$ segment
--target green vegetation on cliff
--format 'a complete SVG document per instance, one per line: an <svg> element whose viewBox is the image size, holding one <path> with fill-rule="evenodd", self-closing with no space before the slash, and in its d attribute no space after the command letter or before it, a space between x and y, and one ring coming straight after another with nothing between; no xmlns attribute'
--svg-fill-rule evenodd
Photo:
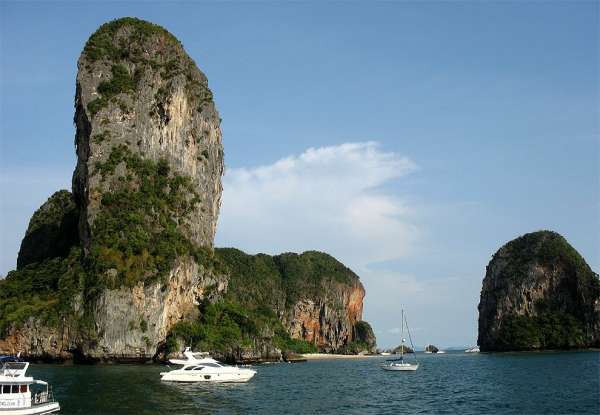
<svg viewBox="0 0 600 415"><path fill-rule="evenodd" d="M12 325L20 326L30 317L34 317L45 324L52 326L57 324L62 314L68 314L71 310L73 299L79 293L84 282L82 278L81 255L77 226L79 212L70 192L62 190L53 194L33 215L21 245L17 262L17 270L9 272L5 279L0 279L0 336L4 335Z"/></svg>
<svg viewBox="0 0 600 415"><path fill-rule="evenodd" d="M122 285L132 286L141 281L148 283L164 277L171 270L176 258L183 256L193 256L199 264L211 267L219 266L209 249L196 246L185 234L185 225L176 219L189 214L196 204L200 202L200 198L191 179L172 173L168 163L164 159L157 162L145 160L133 153L124 144L113 148L107 160L96 164L93 174L100 174L103 180L112 179L111 191L103 194L101 201L102 207L92 226L93 238L87 263L100 287L116 288ZM123 165L127 172L125 176L113 177L118 165ZM116 271L111 274L109 270Z"/></svg>
<svg viewBox="0 0 600 415"><path fill-rule="evenodd" d="M26 265L18 270L9 272L5 279L0 280L0 336L6 335L9 328L14 325L20 326L30 317L34 317L46 325L55 326L59 322L60 316L70 314L75 296L81 292L83 283L81 279L84 274L81 265L81 249L74 246L66 257L55 257Z"/></svg>
<svg viewBox="0 0 600 415"><path fill-rule="evenodd" d="M273 256L263 254L249 255L235 248L217 248L215 252L222 262L228 266L231 275L230 288L228 294L233 299L249 307L254 307L260 305L268 305L274 309L282 308L287 304L293 304L302 296L313 298L317 298L322 294L323 284L332 283L348 284L358 281L358 276L348 268L328 254L316 251L308 251L301 254L289 253Z"/></svg>
<svg viewBox="0 0 600 415"><path fill-rule="evenodd" d="M47 259L67 256L73 246L78 245L79 241L77 227L79 212L72 197L71 193L64 189L55 193L33 214L20 248L17 260L17 268L19 269L27 265Z"/></svg>
<svg viewBox="0 0 600 415"><path fill-rule="evenodd" d="M171 80L180 75L186 77L185 91L188 98L200 113L214 99L206 81L195 71L195 64L185 53L179 41L165 29L160 26L136 18L126 17L114 20L101 26L88 40L83 51L87 71L91 71L97 63L110 65L112 77L101 82L97 87L98 97L88 103L87 108L92 117L113 102L123 108L127 107L117 98L121 94L134 95L145 72L149 68L160 74L163 80L169 81L163 91L171 89ZM167 104L162 100L157 99L156 105L160 108ZM157 94L156 98L160 98L162 94Z"/></svg>
<svg viewBox="0 0 600 415"><path fill-rule="evenodd" d="M197 321L187 321L178 323L172 330L167 342L167 351L176 351L177 345L176 338L182 339L186 345L191 345L198 350L234 351L239 348L256 346L260 342L271 344L284 351L291 351L299 353L316 352L316 347L308 342L291 338L273 311L267 307L260 307L250 310L241 305L228 301L224 301L214 304L206 303L201 305L201 318Z"/></svg>
<svg viewBox="0 0 600 415"><path fill-rule="evenodd" d="M593 273L581 255L558 233L549 231L539 231L523 235L507 243L492 258L507 257L511 259L502 270L501 278L505 280L513 280L518 282L526 277L532 263L536 263L542 266L560 266L567 272L590 281Z"/></svg>
<svg viewBox="0 0 600 415"><path fill-rule="evenodd" d="M581 321L568 314L563 314L556 312L546 312L539 315L531 316L511 315L504 317L498 333L497 344L497 350L520 350L543 349L562 349L586 347L585 329Z"/></svg>
<svg viewBox="0 0 600 415"><path fill-rule="evenodd" d="M134 42L139 44L144 42L153 36L159 36L164 37L174 44L179 45L181 44L174 36L161 26L139 19L131 17L124 17L104 24L93 34L89 38L84 48L85 55L92 61L103 59L114 61L130 58L131 54L130 43ZM123 28L128 28L128 36L116 41L117 32Z"/></svg>
<svg viewBox="0 0 600 415"><path fill-rule="evenodd" d="M101 109L107 106L110 100L114 99L118 95L122 93L132 93L136 90L139 79L141 75L141 70L138 69L132 76L126 67L120 64L116 65L113 65L111 69L112 77L109 81L104 81L100 83L97 89L100 96L89 103L87 107L91 114L94 115Z"/></svg>

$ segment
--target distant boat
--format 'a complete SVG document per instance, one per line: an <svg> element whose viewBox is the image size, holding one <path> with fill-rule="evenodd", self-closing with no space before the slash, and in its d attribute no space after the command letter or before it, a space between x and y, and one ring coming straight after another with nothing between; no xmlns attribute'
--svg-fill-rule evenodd
<svg viewBox="0 0 600 415"><path fill-rule="evenodd" d="M479 353L480 351L480 350L479 346L476 346L469 348L465 350L465 353Z"/></svg>
<svg viewBox="0 0 600 415"><path fill-rule="evenodd" d="M381 365L382 369L389 371L416 371L419 366L416 355L414 351L414 347L406 318L404 314L404 310L402 310L401 325L401 345L399 346L400 350L400 358L387 360L388 363ZM406 340L404 337L404 326L406 322L406 326L411 346L411 351L414 356L415 363L411 363L405 362L404 357L404 351L406 346L404 344Z"/></svg>
<svg viewBox="0 0 600 415"><path fill-rule="evenodd" d="M384 356L388 356L392 354L389 352L381 352L380 355Z"/></svg>

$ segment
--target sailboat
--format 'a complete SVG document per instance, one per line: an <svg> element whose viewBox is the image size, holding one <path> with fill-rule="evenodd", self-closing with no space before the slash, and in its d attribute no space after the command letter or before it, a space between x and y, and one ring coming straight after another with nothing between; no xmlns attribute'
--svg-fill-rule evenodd
<svg viewBox="0 0 600 415"><path fill-rule="evenodd" d="M394 371L416 371L419 366L416 355L414 351L414 347L404 312L402 309L401 335L400 358L398 359L394 359L386 360L386 363L381 366L383 370ZM412 352L414 356L415 363L409 363L404 360L404 352L406 339L404 337L404 329L405 323L408 334L409 339L411 346Z"/></svg>

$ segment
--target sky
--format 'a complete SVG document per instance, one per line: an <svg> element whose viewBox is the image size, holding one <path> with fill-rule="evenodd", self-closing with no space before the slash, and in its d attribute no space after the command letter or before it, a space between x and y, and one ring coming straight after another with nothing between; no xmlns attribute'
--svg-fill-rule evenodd
<svg viewBox="0 0 600 415"><path fill-rule="evenodd" d="M600 269L600 157L599 2L203 2L1 2L0 7L0 276L15 268L18 249L32 213L56 190L69 187L75 163L73 114L76 62L87 38L103 22L130 15L160 24L176 35L207 77L221 116L226 167L223 201L215 245L239 247L249 253L316 250L326 251L357 272L366 289L363 318L372 324L381 348L399 344L400 311L404 307L417 348L429 343L444 347L475 345L477 335L477 306L485 267L498 247L521 234L541 229L553 229L566 237L597 273Z"/></svg>

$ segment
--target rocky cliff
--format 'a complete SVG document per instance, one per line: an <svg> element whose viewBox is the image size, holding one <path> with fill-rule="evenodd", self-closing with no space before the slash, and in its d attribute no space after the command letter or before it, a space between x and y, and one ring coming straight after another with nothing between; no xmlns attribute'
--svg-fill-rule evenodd
<svg viewBox="0 0 600 415"><path fill-rule="evenodd" d="M339 350L358 341L361 348L374 346L374 337L367 323L361 322L364 290L356 275L332 258L321 253L285 254L263 261L272 273L265 280L262 273L238 266L240 256L261 263L263 256L249 257L237 250L213 250L213 241L221 200L221 178L224 166L219 117L205 76L196 66L176 38L161 27L133 18L124 18L102 25L88 40L79 59L75 98L75 141L77 164L73 175L72 192L58 191L33 216L19 252L18 268L0 282L0 351L54 359L109 360L146 359L174 351L184 343L208 349L230 360L279 359L286 351Z"/></svg>
<svg viewBox="0 0 600 415"><path fill-rule="evenodd" d="M172 350L179 350L182 344L191 344L201 349L208 350L229 360L259 360L265 357L278 359L284 352L324 352L355 353L375 350L375 337L369 324L362 320L362 308L365 291L356 274L332 257L324 253L311 251L300 254L289 253L273 256L263 254L249 255L232 248L216 249L215 255L219 262L228 269L229 279L228 289L223 302L213 305L201 306L202 311L199 320L184 322L176 326L168 339Z"/></svg>
<svg viewBox="0 0 600 415"><path fill-rule="evenodd" d="M359 337L355 328L362 319L363 302L365 291L357 275L334 258L324 253L313 251L309 251L302 254L289 253L273 256L261 254L252 256L235 249L218 249L217 253L231 270L230 289L227 297L251 309L267 306L274 311L292 338L303 340L315 346L318 350L326 352L337 351Z"/></svg>
<svg viewBox="0 0 600 415"><path fill-rule="evenodd" d="M530 350L571 348L600 346L600 281L577 251L558 233L547 231L540 231L524 235L506 244L496 252L486 269L479 306L479 332L478 343L482 351Z"/></svg>

